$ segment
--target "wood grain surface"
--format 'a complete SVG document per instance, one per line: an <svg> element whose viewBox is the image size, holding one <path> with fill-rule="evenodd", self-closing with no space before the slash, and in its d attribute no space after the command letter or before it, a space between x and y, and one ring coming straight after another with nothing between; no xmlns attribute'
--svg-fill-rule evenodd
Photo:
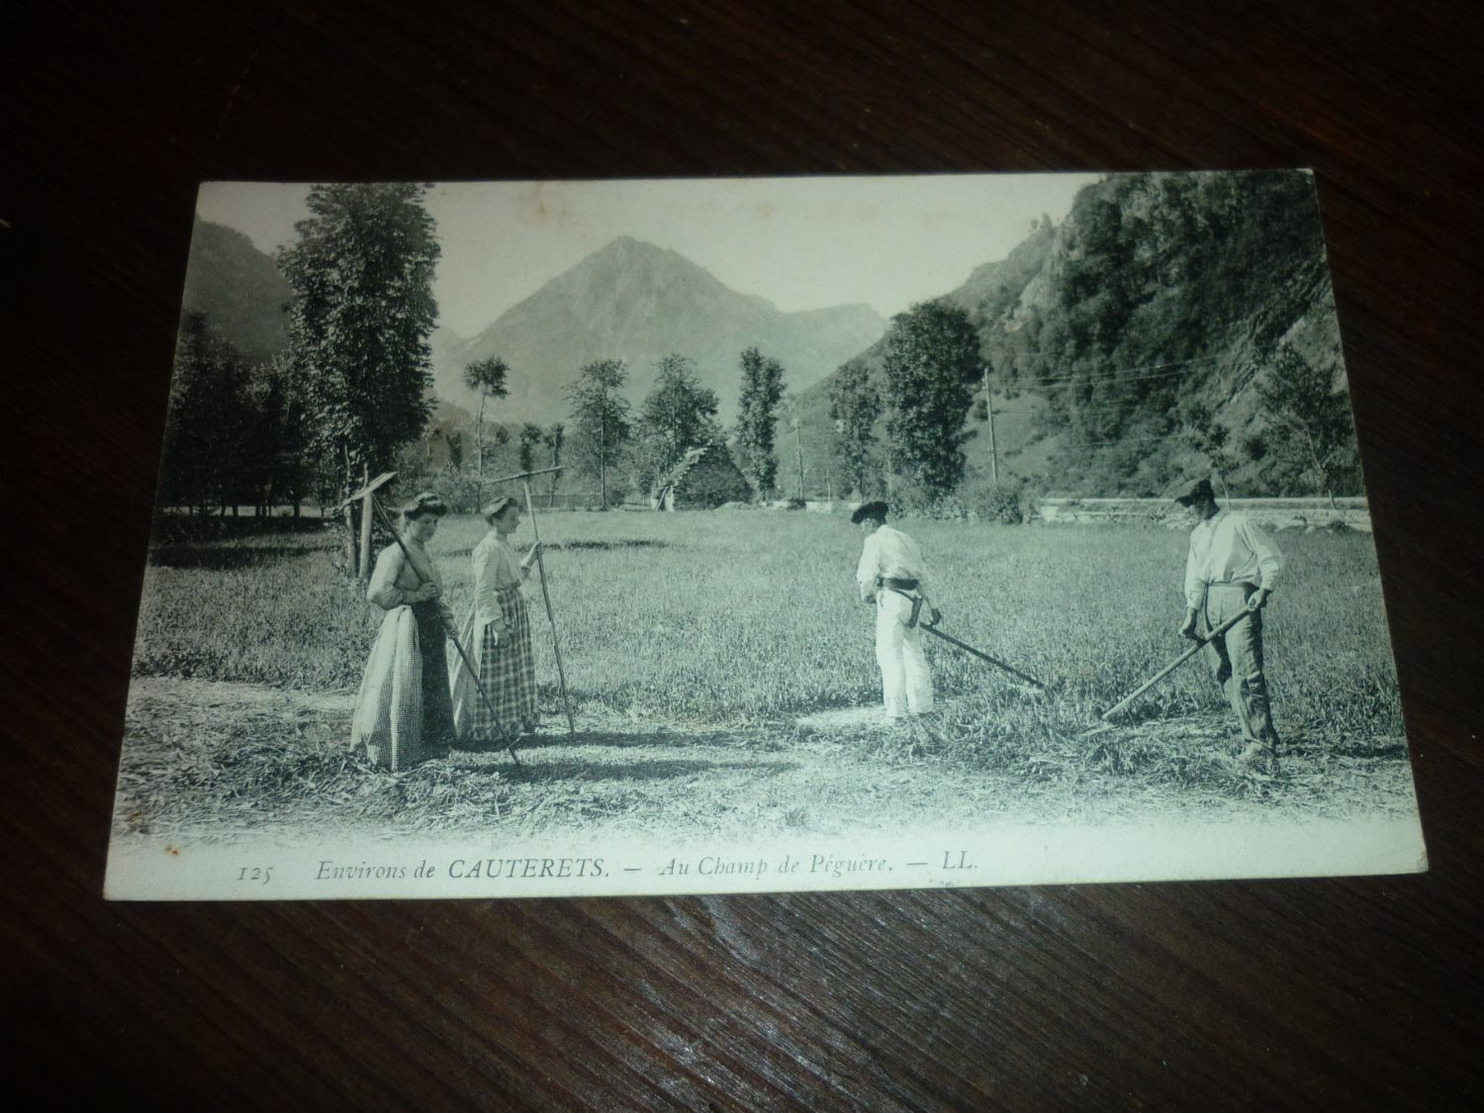
<svg viewBox="0 0 1484 1113"><path fill-rule="evenodd" d="M5 1083L27 1108L96 1109L1430 1110L1484 1108L1481 1044L1481 588L1484 584L1484 403L1478 191L1484 159L1479 7L1463 2L996 3L661 2L100 4L18 2L0 29L0 249L3 253L7 608L0 860L8 909L0 921ZM196 183L201 179L527 178L1287 167L1316 169L1432 870L1417 877L665 899L164 905L107 905L99 898L134 627Z"/></svg>

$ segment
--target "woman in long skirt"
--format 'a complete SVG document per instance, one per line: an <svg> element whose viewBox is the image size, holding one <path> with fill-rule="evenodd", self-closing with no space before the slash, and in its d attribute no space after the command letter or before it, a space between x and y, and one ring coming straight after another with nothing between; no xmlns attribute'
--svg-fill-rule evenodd
<svg viewBox="0 0 1484 1113"><path fill-rule="evenodd" d="M386 612L362 680L352 725L353 742L375 763L399 772L431 758L446 756L454 735L445 641L448 627L446 607L440 600L443 583L427 547L448 509L436 493L420 493L404 510L401 543L394 542L379 553L366 598Z"/></svg>
<svg viewBox="0 0 1484 1113"><path fill-rule="evenodd" d="M475 593L474 604L462 632L462 643L469 648L484 694L476 687L468 671L460 662L453 675L454 726L456 734L463 744L504 745L519 734L534 732L538 718L535 676L528 612L520 590L540 553L539 540L521 560L509 542L521 522L521 507L514 498L504 497L486 507L483 513L490 529L472 553Z"/></svg>

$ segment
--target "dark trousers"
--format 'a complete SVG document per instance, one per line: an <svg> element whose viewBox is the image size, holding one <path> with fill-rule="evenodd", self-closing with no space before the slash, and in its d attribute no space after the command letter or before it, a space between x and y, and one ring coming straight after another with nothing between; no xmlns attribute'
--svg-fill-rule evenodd
<svg viewBox="0 0 1484 1113"><path fill-rule="evenodd" d="M1264 671L1261 610L1248 614L1221 637L1208 642L1206 649L1207 662L1215 678L1221 685L1239 721L1246 743L1259 742L1276 751L1279 741L1272 719ZM1208 629L1213 629L1237 613L1246 612L1247 602L1256 589L1249 584L1212 584L1207 589L1205 615Z"/></svg>

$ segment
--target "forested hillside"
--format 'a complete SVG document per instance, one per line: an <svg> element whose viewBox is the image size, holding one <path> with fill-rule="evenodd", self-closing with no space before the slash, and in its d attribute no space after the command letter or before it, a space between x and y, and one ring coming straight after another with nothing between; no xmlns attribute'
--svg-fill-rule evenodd
<svg viewBox="0 0 1484 1113"><path fill-rule="evenodd" d="M1181 478L1208 468L1242 494L1361 492L1338 337L1312 179L1306 172L1114 175L1081 192L1068 218L1054 228L1044 221L1007 260L986 265L941 300L964 309L976 329L995 400L995 460L1001 477L1072 494L1160 495ZM822 474L832 470L828 381L808 398L814 466ZM970 469L984 476L990 468L990 441L981 394L968 415ZM881 376L883 344L860 357L875 378ZM888 448L878 444L878 466Z"/></svg>
<svg viewBox="0 0 1484 1113"><path fill-rule="evenodd" d="M257 249L242 232L197 218L193 231L183 299L184 312L204 313L213 328L248 361L265 362L288 346L288 321L286 309L293 293L273 259Z"/></svg>

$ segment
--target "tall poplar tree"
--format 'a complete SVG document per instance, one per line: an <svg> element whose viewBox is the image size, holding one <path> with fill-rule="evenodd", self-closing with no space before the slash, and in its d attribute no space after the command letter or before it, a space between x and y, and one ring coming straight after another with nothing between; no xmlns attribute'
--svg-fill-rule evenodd
<svg viewBox="0 0 1484 1113"><path fill-rule="evenodd" d="M867 477L873 440L872 429L883 408L880 392L870 380L867 366L861 360L851 360L840 367L830 386L830 416L835 432L835 454L842 470L856 493L862 498L866 497Z"/></svg>
<svg viewBox="0 0 1484 1113"><path fill-rule="evenodd" d="M965 466L964 423L978 374L978 338L965 310L939 300L918 304L894 317L885 341L884 367L888 407L887 428L894 472L917 485L929 496L948 495L962 480Z"/></svg>
<svg viewBox="0 0 1484 1113"><path fill-rule="evenodd" d="M309 218L297 224L298 242L280 252L279 265L297 294L290 310L291 352L304 387L307 446L318 464L324 491L333 498L344 496L390 464L398 447L417 438L430 416L431 351L428 339L438 316L431 285L440 250L433 220L422 204L428 186L411 183L317 185L308 197Z"/></svg>
<svg viewBox="0 0 1484 1113"><path fill-rule="evenodd" d="M592 362L582 368L577 380L566 389L573 434L569 455L579 473L598 479L600 492L600 505L607 507L609 477L630 438L629 403L619 395L627 380L627 372L623 360L604 359Z"/></svg>
<svg viewBox="0 0 1484 1113"><path fill-rule="evenodd" d="M508 390L507 379L509 366L497 356L468 363L464 369L464 382L467 387L478 392L480 399L476 422L476 474L479 480L483 480L484 452L484 414L487 401L490 397L503 398L507 396Z"/></svg>
<svg viewBox="0 0 1484 1113"><path fill-rule="evenodd" d="M742 351L740 364L741 376L740 411L736 429L736 437L744 472L758 496L773 490L776 484L778 466L774 451L778 407L783 394L783 367L777 360L763 356L755 346Z"/></svg>

